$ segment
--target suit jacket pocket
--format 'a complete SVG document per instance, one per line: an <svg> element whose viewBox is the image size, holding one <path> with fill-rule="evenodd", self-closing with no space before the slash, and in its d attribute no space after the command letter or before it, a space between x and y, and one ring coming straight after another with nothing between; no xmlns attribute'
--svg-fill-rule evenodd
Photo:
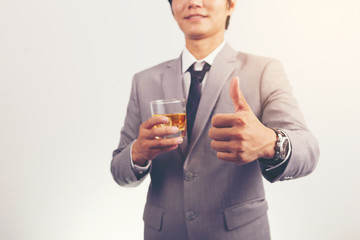
<svg viewBox="0 0 360 240"><path fill-rule="evenodd" d="M162 224L163 218L163 214L164 214L162 209L153 205L149 203L146 203L144 212L143 217L143 218L145 225L146 225L157 231L161 231Z"/></svg>
<svg viewBox="0 0 360 240"><path fill-rule="evenodd" d="M237 205L229 208L224 209L225 223L226 227L228 231L230 231L245 225L255 220L260 217L266 213L268 208L267 203L265 199L255 199L255 200Z"/></svg>

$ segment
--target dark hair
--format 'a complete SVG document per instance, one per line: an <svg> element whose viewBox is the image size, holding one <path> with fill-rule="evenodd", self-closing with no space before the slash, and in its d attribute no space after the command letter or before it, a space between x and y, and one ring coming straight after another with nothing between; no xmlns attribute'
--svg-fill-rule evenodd
<svg viewBox="0 0 360 240"><path fill-rule="evenodd" d="M230 22L230 16L228 16L225 23L225 30L227 30ZM172 0L168 0L170 4L171 6L172 4ZM232 0L227 0L229 5L230 5L230 1Z"/></svg>

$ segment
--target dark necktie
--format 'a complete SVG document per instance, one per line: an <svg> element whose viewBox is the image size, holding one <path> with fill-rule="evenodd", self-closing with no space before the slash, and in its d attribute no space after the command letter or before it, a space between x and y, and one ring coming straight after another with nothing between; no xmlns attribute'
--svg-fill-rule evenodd
<svg viewBox="0 0 360 240"><path fill-rule="evenodd" d="M187 127L188 143L190 143L191 136L198 107L201 95L201 87L202 89L201 83L206 73L210 68L210 65L207 63L204 64L202 71L195 71L194 69L195 63L189 68L188 72L189 71L191 75L191 83L187 101L186 109L187 121Z"/></svg>

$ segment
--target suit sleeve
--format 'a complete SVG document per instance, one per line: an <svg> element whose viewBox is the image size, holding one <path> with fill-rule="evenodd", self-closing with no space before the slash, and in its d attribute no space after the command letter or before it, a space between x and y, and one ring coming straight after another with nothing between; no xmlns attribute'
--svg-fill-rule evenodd
<svg viewBox="0 0 360 240"><path fill-rule="evenodd" d="M119 185L123 186L127 186L131 187L139 185L144 179L147 174L150 170L150 166L149 170L140 175L136 174L135 173L131 165L131 148L132 144L136 139L138 135L141 122L141 115L137 93L136 80L136 74L133 79L131 92L126 115L124 125L121 131L120 142L118 147L113 153L113 157L111 163L111 172L114 179Z"/></svg>
<svg viewBox="0 0 360 240"><path fill-rule="evenodd" d="M268 181L272 182L293 179L308 175L315 169L319 155L319 149L317 141L306 126L305 121L297 103L293 95L291 87L280 62L276 60L271 60L266 66L262 75L260 88L261 94L261 101L263 108L261 120L264 125L268 127L282 129L289 137L292 147L291 155L286 163L270 171L266 171L267 166L260 161L259 162L263 175Z"/></svg>

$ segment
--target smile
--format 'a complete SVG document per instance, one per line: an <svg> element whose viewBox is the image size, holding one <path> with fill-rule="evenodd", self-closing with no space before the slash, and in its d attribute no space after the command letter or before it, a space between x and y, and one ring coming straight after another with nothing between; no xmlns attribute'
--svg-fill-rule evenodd
<svg viewBox="0 0 360 240"><path fill-rule="evenodd" d="M198 14L193 14L195 15L190 15L185 17L185 19L201 19L206 17L206 16Z"/></svg>

